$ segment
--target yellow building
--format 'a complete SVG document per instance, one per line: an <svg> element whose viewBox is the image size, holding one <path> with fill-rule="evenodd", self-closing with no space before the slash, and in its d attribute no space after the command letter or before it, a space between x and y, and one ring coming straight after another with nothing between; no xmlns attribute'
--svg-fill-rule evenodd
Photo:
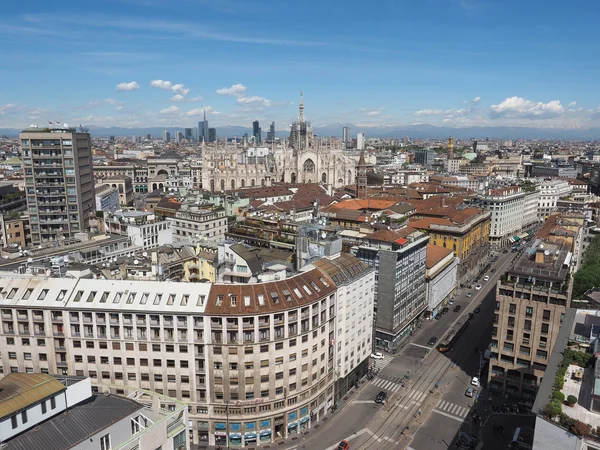
<svg viewBox="0 0 600 450"><path fill-rule="evenodd" d="M196 248L196 260L186 263L184 270L186 275L186 279L192 282L201 281L216 282L216 274L217 250L209 247L198 245Z"/></svg>
<svg viewBox="0 0 600 450"><path fill-rule="evenodd" d="M418 219L410 219L408 226L430 233L430 245L452 249L455 255L459 260L459 269L458 274L459 278L477 266L478 262L486 256L489 250L490 213L478 208L466 208L462 210L455 210L450 208L449 215L445 217L426 217Z"/></svg>

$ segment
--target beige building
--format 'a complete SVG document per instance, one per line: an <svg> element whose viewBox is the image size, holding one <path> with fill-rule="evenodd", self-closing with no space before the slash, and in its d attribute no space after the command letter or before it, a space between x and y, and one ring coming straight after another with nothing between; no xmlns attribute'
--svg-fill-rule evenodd
<svg viewBox="0 0 600 450"><path fill-rule="evenodd" d="M3 247L13 246L25 248L31 244L31 240L29 219L26 215L22 216L8 216L0 215L0 233Z"/></svg>
<svg viewBox="0 0 600 450"><path fill-rule="evenodd" d="M372 319L364 303L373 304L374 272L350 255L334 256L329 264L306 267L302 272L281 280L249 285L223 285L207 283L163 283L147 281L37 278L17 276L0 280L0 320L1 367L3 372L37 372L91 377L92 383L139 387L187 402L193 442L224 446L268 444L301 432L319 422L336 400L335 384L342 377L361 377L366 369L371 349ZM345 290L343 315L353 314L344 322L338 322L338 283Z"/></svg>
<svg viewBox="0 0 600 450"><path fill-rule="evenodd" d="M91 142L89 133L78 132L69 128L30 128L23 131L20 135L28 210L30 218L32 244L37 245L54 242L58 239L65 239L88 228L90 219L95 211L95 199L94 178L92 170L92 155Z"/></svg>
<svg viewBox="0 0 600 450"><path fill-rule="evenodd" d="M572 259L571 246L568 242L558 243L537 239L535 244L521 255L514 265L498 282L492 335L491 354L488 381L490 390L530 403L534 401L539 385L544 375L553 346L560 329L566 310L570 306L571 290L569 273Z"/></svg>

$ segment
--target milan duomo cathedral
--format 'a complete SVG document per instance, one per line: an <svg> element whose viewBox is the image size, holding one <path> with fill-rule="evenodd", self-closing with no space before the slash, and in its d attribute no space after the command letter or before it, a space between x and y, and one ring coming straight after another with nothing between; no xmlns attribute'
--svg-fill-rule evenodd
<svg viewBox="0 0 600 450"><path fill-rule="evenodd" d="M336 188L355 183L356 165L360 155L345 151L342 141L316 137L313 133L311 123L304 120L304 102L301 94L298 121L291 124L289 139L271 147L254 147L244 148L237 146L226 146L204 147L202 177L203 187L212 191L222 191L247 187L271 186L275 182L296 183L319 183L330 184Z"/></svg>

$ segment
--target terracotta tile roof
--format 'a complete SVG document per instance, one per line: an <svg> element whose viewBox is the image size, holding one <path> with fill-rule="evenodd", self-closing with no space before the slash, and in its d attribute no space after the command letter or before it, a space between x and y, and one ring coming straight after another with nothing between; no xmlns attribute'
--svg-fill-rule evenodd
<svg viewBox="0 0 600 450"><path fill-rule="evenodd" d="M324 258L317 261L313 264L331 279L331 281L337 285L351 281L356 277L371 269L368 266L357 258L347 253L342 253L338 258L331 260Z"/></svg>
<svg viewBox="0 0 600 450"><path fill-rule="evenodd" d="M436 265L450 254L453 253L452 249L436 246L428 243L426 253L426 268L429 269Z"/></svg>
<svg viewBox="0 0 600 450"><path fill-rule="evenodd" d="M312 303L334 292L336 288L334 284L325 279L324 274L317 268L280 281L255 284L213 284L205 308L205 315L221 315L225 314L238 315L268 313L301 307ZM231 300L235 296L235 303Z"/></svg>
<svg viewBox="0 0 600 450"><path fill-rule="evenodd" d="M402 241L398 243L399 239L404 238L408 236L418 230L411 227L407 227L397 230L388 230L386 229L377 231L365 236L365 240L393 243L397 243L401 245L406 242Z"/></svg>
<svg viewBox="0 0 600 450"><path fill-rule="evenodd" d="M388 197L389 198L377 197L372 197L365 199L354 199L346 200L333 204L326 208L327 212L334 212L337 210L345 209L358 210L374 210L376 211L386 209L397 203L399 199Z"/></svg>
<svg viewBox="0 0 600 450"><path fill-rule="evenodd" d="M181 202L177 201L178 200L172 197L164 197L157 203L158 204L154 207L160 209L178 210L181 208L182 204Z"/></svg>

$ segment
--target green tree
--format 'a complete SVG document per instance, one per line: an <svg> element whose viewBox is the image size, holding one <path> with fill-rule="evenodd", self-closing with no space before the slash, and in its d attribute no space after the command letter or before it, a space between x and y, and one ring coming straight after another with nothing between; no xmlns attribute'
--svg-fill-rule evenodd
<svg viewBox="0 0 600 450"><path fill-rule="evenodd" d="M553 400L557 400L561 403L563 403L565 399L565 395L560 391L557 390L553 391L552 398Z"/></svg>
<svg viewBox="0 0 600 450"><path fill-rule="evenodd" d="M547 417L551 419L557 416L562 413L562 407L561 403L555 400L553 400L547 404L546 405L543 409L542 413Z"/></svg>
<svg viewBox="0 0 600 450"><path fill-rule="evenodd" d="M576 404L578 400L576 396L572 395L569 395L567 398L567 403L571 406L575 405Z"/></svg>

